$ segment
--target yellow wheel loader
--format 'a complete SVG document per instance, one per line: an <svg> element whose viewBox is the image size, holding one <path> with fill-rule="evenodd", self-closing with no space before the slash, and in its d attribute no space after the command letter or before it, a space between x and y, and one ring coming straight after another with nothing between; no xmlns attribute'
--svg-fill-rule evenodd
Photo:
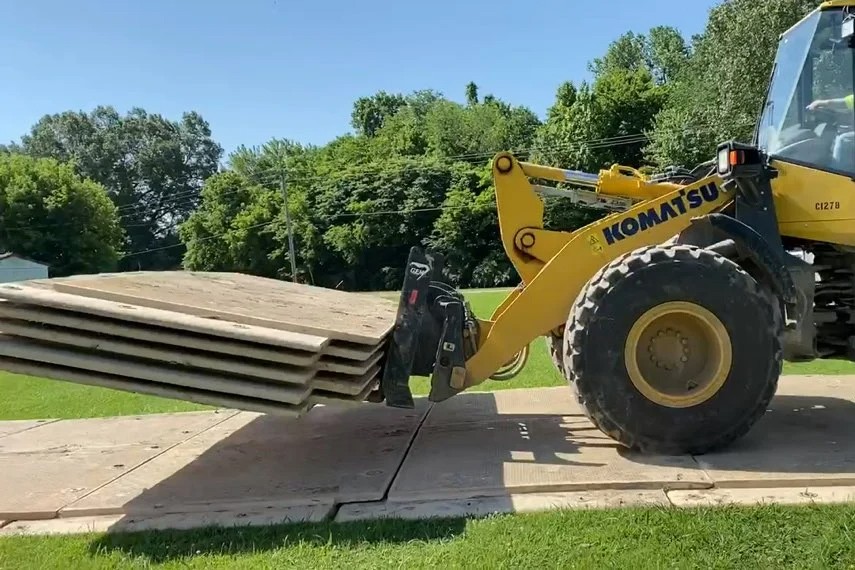
<svg viewBox="0 0 855 570"><path fill-rule="evenodd" d="M593 174L524 163L508 153L497 154L492 164L502 245L522 281L487 320L475 318L463 295L443 278L442 257L412 248L382 382L381 397L392 407L413 406L409 377L431 376L430 401L441 402L488 379L509 380L523 368L531 342L546 335L555 361L591 420L605 433L627 447L658 453L703 453L725 446L745 434L763 415L776 389L783 362L827 358L855 359L855 91L855 0L836 0L822 4L782 36L768 90L751 144L723 142L712 160L693 169L672 168L652 177L621 165ZM611 210L604 218L573 232L545 230L543 196L559 196Z"/></svg>

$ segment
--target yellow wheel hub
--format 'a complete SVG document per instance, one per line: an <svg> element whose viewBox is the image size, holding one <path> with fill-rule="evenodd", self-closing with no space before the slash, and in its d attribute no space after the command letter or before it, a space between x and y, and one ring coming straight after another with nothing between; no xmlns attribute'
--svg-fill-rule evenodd
<svg viewBox="0 0 855 570"><path fill-rule="evenodd" d="M729 335L721 321L707 309L694 303L677 301L662 304L651 308L638 319L630 331L625 346L625 364L632 383L649 400L660 405L675 408L685 408L699 405L714 396L726 381L732 364L732 347Z"/></svg>

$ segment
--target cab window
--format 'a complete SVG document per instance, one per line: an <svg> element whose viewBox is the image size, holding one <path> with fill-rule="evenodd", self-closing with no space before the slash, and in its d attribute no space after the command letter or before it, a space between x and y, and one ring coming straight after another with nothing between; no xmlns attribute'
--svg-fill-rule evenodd
<svg viewBox="0 0 855 570"><path fill-rule="evenodd" d="M827 171L855 176L855 78L853 74L853 51L848 41L840 38L843 14L839 11L818 11L782 37L768 95L758 129L758 145L772 157Z"/></svg>

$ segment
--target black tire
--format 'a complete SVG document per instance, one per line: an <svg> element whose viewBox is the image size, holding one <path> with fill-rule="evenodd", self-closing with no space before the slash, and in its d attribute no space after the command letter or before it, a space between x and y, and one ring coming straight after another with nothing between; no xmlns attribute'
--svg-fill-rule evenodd
<svg viewBox="0 0 855 570"><path fill-rule="evenodd" d="M700 454L724 447L745 435L763 415L776 391L782 365L780 308L752 277L732 261L712 251L688 245L669 244L642 248L613 261L594 276L578 297L566 325L564 362L565 374L586 414L599 429L626 447L650 453L675 454ZM647 398L633 383L627 368L624 350L627 338L635 322L650 308L670 301L686 301L707 309L721 321L729 336L733 364L718 391L707 400L690 407L670 407Z"/></svg>

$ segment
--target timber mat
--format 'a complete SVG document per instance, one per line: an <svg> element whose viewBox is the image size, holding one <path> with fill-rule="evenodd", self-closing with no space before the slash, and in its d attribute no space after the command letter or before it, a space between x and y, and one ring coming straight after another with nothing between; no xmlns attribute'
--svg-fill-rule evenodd
<svg viewBox="0 0 855 570"><path fill-rule="evenodd" d="M139 272L29 281L0 285L0 369L51 378L252 411L299 416L319 403L340 404L364 401L377 389L385 350L398 305L383 299L237 274L172 272Z"/></svg>
<svg viewBox="0 0 855 570"><path fill-rule="evenodd" d="M13 373L70 382L74 383L185 401L221 408L234 409L293 418L299 418L317 405L351 406L363 404L368 398L372 389L370 388L356 397L348 397L321 391L314 393L299 405L294 405L203 390L188 389L173 385L139 381L128 378L13 358L0 357L0 369Z"/></svg>
<svg viewBox="0 0 855 570"><path fill-rule="evenodd" d="M397 303L382 298L236 273L167 271L163 272L137 272L29 281L29 285L50 288L58 292L221 320L363 344L376 345L392 330L397 312Z"/></svg>

